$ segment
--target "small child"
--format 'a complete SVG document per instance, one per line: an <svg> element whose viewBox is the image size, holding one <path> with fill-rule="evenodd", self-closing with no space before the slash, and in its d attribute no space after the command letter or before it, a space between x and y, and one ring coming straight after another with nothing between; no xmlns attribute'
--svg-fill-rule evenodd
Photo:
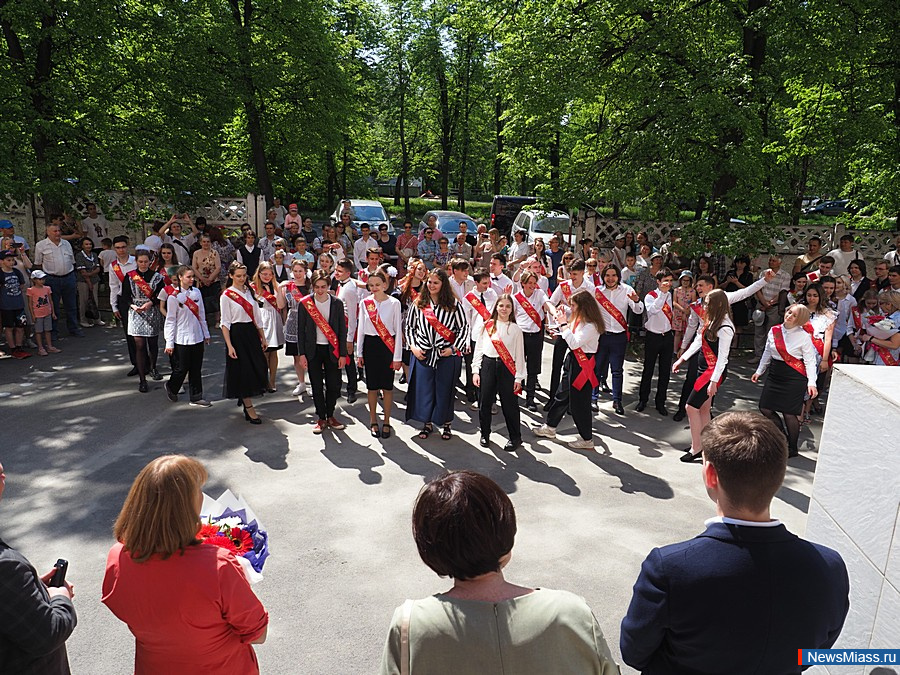
<svg viewBox="0 0 900 675"><path fill-rule="evenodd" d="M52 290L43 282L46 275L42 270L36 270L31 273L33 286L26 291L30 308L34 321L34 331L39 356L45 356L49 353L58 353L62 351L53 346L51 337L52 321L57 318L51 300Z"/></svg>
<svg viewBox="0 0 900 675"><path fill-rule="evenodd" d="M627 253L625 257L625 266L621 271L621 283L628 285L633 287L637 276L636 266L637 262L636 256L632 253Z"/></svg>
<svg viewBox="0 0 900 675"><path fill-rule="evenodd" d="M674 340L675 352L679 350L686 328L690 310L690 304L697 300L697 295L692 285L693 281L693 274L688 270L683 270L679 277L679 286L675 288L673 295L674 310L672 323L675 334Z"/></svg>
<svg viewBox="0 0 900 675"><path fill-rule="evenodd" d="M0 251L0 320L5 333L7 345L13 357L21 359L32 356L29 352L24 349L25 329L27 322L24 300L25 279L20 271L14 268L17 254L14 250Z"/></svg>

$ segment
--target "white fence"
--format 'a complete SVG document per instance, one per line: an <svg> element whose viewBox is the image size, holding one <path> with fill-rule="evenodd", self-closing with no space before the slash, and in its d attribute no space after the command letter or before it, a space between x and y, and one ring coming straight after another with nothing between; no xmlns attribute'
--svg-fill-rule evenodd
<svg viewBox="0 0 900 675"><path fill-rule="evenodd" d="M173 213L175 207L163 199L154 195L137 196L122 192L115 192L102 197L98 195L94 200L99 212L105 215L109 224L110 237L125 233L134 239L147 237L152 218L141 217L147 213ZM259 233L262 229L266 213L265 197L250 193L243 197L215 197L189 213L193 218L204 216L209 224L221 227L238 227L246 221ZM7 218L15 223L17 232L32 244L43 237L48 216L40 199L35 198L33 207L31 201L20 202L10 201L5 210L0 210L0 218ZM92 200L84 199L72 204L70 209L81 218L87 214L86 204Z"/></svg>

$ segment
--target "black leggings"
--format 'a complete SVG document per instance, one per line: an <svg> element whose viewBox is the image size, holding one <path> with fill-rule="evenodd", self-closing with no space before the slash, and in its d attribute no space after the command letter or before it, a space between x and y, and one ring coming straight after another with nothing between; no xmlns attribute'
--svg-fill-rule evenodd
<svg viewBox="0 0 900 675"><path fill-rule="evenodd" d="M134 336L136 350L137 370L141 382L145 382L147 373L156 369L157 361L159 350L158 336L148 337L144 337Z"/></svg>
<svg viewBox="0 0 900 675"><path fill-rule="evenodd" d="M800 416L784 413L779 413L767 408L760 408L760 412L774 423L786 434L790 453L795 454L798 450L798 444L800 424ZM782 423L781 415L785 422Z"/></svg>

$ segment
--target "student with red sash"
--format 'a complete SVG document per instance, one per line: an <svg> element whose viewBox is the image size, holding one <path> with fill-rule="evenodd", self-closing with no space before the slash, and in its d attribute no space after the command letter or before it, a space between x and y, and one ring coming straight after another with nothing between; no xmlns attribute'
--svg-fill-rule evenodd
<svg viewBox="0 0 900 675"><path fill-rule="evenodd" d="M359 375L353 355L355 351L354 343L357 332L359 302L363 294L352 275L355 270L352 258L343 258L337 262L334 273L331 287L336 297L343 302L347 315L347 341L346 349L349 356L345 365L347 380L346 399L348 404L353 404L357 398Z"/></svg>
<svg viewBox="0 0 900 675"><path fill-rule="evenodd" d="M136 353L134 339L127 332L127 304L121 304L122 310L120 311L120 299L123 292L123 284L127 273L138 268L135 258L128 253L129 240L127 236L121 235L114 238L113 247L116 257L108 266L108 284L110 293L109 300L115 319L119 321L126 336L126 342L132 369L126 374L130 377L138 375Z"/></svg>
<svg viewBox="0 0 900 675"><path fill-rule="evenodd" d="M401 303L405 325L406 319L413 304L422 292L426 290L425 281L428 271L424 262L417 258L410 258L407 264L407 273L404 278L399 281L395 293ZM409 365L411 361L411 353L404 337L404 343L402 355L402 366L403 372L398 383L403 384L407 382L409 374Z"/></svg>
<svg viewBox="0 0 900 675"><path fill-rule="evenodd" d="M565 321L569 311L569 299L577 290L583 290L594 293L594 285L585 275L586 266L584 260L578 259L571 263L568 269L568 279L560 280L549 301L558 311ZM551 337L555 337L554 347L552 357L552 367L548 402L543 409L548 412L559 386L563 365L568 349L567 341L559 335L559 331L555 329L555 320L548 323Z"/></svg>
<svg viewBox="0 0 900 675"><path fill-rule="evenodd" d="M373 438L390 438L392 430L390 423L393 399L394 377L396 371L400 370L402 354L402 309L398 299L388 296L389 276L379 268L367 276L367 295L360 302L358 312L359 316L356 339L356 355L358 368L364 368L370 419L370 431ZM377 404L379 391L383 393L383 425L379 428L377 417Z"/></svg>
<svg viewBox="0 0 900 675"><path fill-rule="evenodd" d="M867 344L875 351L873 365L892 366L900 366L900 332L895 333L886 339L874 337L865 332L860 335L860 340L863 344ZM879 307L887 318L891 320L895 327L900 327L900 291L888 289L879 293L878 297Z"/></svg>
<svg viewBox="0 0 900 675"><path fill-rule="evenodd" d="M264 261L259 263L251 285L257 298L263 300L260 311L262 321L261 325L267 345L266 356L269 374L267 392L272 393L276 392L276 381L278 362L278 353L285 344L283 317L282 313L285 307L285 299L281 288L276 280L274 267L270 262Z"/></svg>
<svg viewBox="0 0 900 675"><path fill-rule="evenodd" d="M644 306L634 289L630 286L621 282L621 272L613 264L607 264L602 273L603 284L596 288L594 295L600 307L606 329L600 339L596 363L598 380L604 382L608 369L612 371L612 386L613 408L617 414L623 415L622 396L624 377L624 364L629 332L627 318L629 309L636 314L643 314ZM597 410L600 387L598 384L592 396L592 409Z"/></svg>
<svg viewBox="0 0 900 675"><path fill-rule="evenodd" d="M297 337L298 309L302 298L309 294L308 263L304 260L292 260L291 265L291 278L282 284L282 294L285 300L285 322L284 326L286 355L293 357L295 372L299 382L292 392L292 396L302 397L304 395L312 396L311 388L307 390L306 377L306 371L301 365L297 347Z"/></svg>
<svg viewBox="0 0 900 675"><path fill-rule="evenodd" d="M466 309L467 318L469 318L469 304L466 300L466 296L474 289L475 284L473 279L469 276L470 264L467 260L455 256L448 264L449 279L451 288L457 301L463 304ZM470 404L477 402L477 393L476 388L472 381L472 361L475 348L463 351L463 361L466 378L464 388L466 398ZM471 318L469 322L471 328Z"/></svg>
<svg viewBox="0 0 900 675"><path fill-rule="evenodd" d="M516 324L512 297L508 294L501 294L497 301L490 318L477 340L473 359L474 382L480 389L480 409L479 414L481 447L489 447L492 419L492 409L498 393L508 433L508 440L502 450L515 451L522 443L519 405L517 396L521 392L526 373L526 364L522 329Z"/></svg>
<svg viewBox="0 0 900 675"><path fill-rule="evenodd" d="M474 371L472 363L476 343L484 328L485 321L489 318L497 301L498 295L491 286L490 273L484 270L474 273L472 288L466 293L461 301L470 327L470 349L464 353L467 372L467 385L471 385L466 395L472 410L480 410L478 387L473 382ZM454 282L451 278L451 287Z"/></svg>
<svg viewBox="0 0 900 675"><path fill-rule="evenodd" d="M831 308L829 297L821 283L811 283L807 285L805 296L805 303L810 312L810 318L803 328L811 335L813 344L817 352L818 369L817 388L819 392L823 391L832 363L832 342L838 314ZM822 411L818 403L818 397L812 397L806 401L804 409L804 421L808 418L810 411L818 413Z"/></svg>
<svg viewBox="0 0 900 675"><path fill-rule="evenodd" d="M178 266L175 272L176 289L166 297L166 317L164 326L165 350L172 360L172 371L169 381L164 385L169 401L175 402L186 377L189 383L190 406L211 407L210 402L204 399L201 373L205 347L209 344L210 336L205 318L205 312L201 293L194 285L194 270L187 266Z"/></svg>
<svg viewBox="0 0 900 675"><path fill-rule="evenodd" d="M407 400L406 421L414 420L424 424L418 436L422 440L427 439L434 430L435 425L443 427L441 437L445 440L451 439L451 423L453 415L454 385L461 372L461 352L469 347L470 328L462 304L456 301L449 283L449 277L443 269L438 268L431 271L427 278L427 288L410 307L404 326L406 341L412 355Z"/></svg>
<svg viewBox="0 0 900 675"><path fill-rule="evenodd" d="M655 406L660 415L667 416L668 412L665 405L674 352L674 324L675 313L671 291L673 282L673 273L667 268L663 268L654 275L658 288L647 293L644 300L646 319L644 327L646 332L644 361L639 391L639 401L636 411L641 412L645 409L649 399L653 375L658 361L659 365L659 375L655 401Z"/></svg>
<svg viewBox="0 0 900 675"><path fill-rule="evenodd" d="M571 413L581 439L569 443L570 448L594 450L591 408L591 395L596 382L595 359L599 341L605 330L604 320L596 301L589 291L578 291L568 298L572 316L567 323L561 312L559 316L560 339L565 341L570 351L565 359L561 380L547 413L546 423L535 430L536 435L548 438L555 438L556 430L567 410ZM579 259L575 264L584 263Z"/></svg>
<svg viewBox="0 0 900 675"><path fill-rule="evenodd" d="M681 456L681 461L690 462L701 459L701 449L700 434L711 418L710 410L712 401L727 374L726 368L731 345L735 331L728 298L725 292L719 289L712 289L706 295L703 317L697 334L690 346L676 361L672 368L673 372L678 372L680 365L696 352L701 352L699 363L699 374L686 404L687 415L690 423L692 446Z"/></svg>
<svg viewBox="0 0 900 675"><path fill-rule="evenodd" d="M249 284L247 266L236 260L229 267L225 291L220 296L220 323L227 351L223 397L238 399L238 405L243 407L245 420L252 424L262 424L251 401L253 397L260 396L266 391L268 382L268 369L265 354L267 346L262 326L261 305L264 300L258 299Z"/></svg>
<svg viewBox="0 0 900 675"><path fill-rule="evenodd" d="M783 323L773 326L770 330L761 360L751 379L755 384L765 372L769 371L759 402L759 410L786 434L790 457L798 456L798 441L801 417L806 395L813 399L817 394L816 382L817 374L816 351L810 336L802 327L809 321L810 311L802 304L793 304L786 309ZM784 425L778 416L783 415Z"/></svg>
<svg viewBox="0 0 900 675"><path fill-rule="evenodd" d="M156 381L163 379L157 370L158 346L158 337L162 327L162 316L159 309L158 296L164 284L163 276L151 269L151 251L144 249L139 249L136 257L137 269L127 273L122 288L123 292L120 298L121 306L128 306L127 333L134 339L140 392L146 393L149 389L146 379L148 374Z"/></svg>
<svg viewBox="0 0 900 675"><path fill-rule="evenodd" d="M341 386L341 370L345 367L348 355L347 312L343 302L329 293L331 282L329 274L324 269L313 272L311 282L313 293L301 300L298 312L297 343L301 364L307 371L312 388L317 420L313 433L320 434L327 428L342 430L346 427L335 416L335 409Z"/></svg>
<svg viewBox="0 0 900 675"><path fill-rule="evenodd" d="M515 321L522 331L527 372L526 390L526 408L531 411L538 411L535 396L538 386L538 378L541 368L543 345L543 320L546 313L554 313L554 309L545 293L539 286L540 278L534 271L527 270L520 275L521 288L512 295L515 309Z"/></svg>

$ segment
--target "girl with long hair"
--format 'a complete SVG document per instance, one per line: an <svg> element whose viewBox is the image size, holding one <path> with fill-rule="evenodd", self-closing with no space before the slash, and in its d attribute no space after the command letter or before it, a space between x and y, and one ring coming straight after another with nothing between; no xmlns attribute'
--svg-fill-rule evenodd
<svg viewBox="0 0 900 675"><path fill-rule="evenodd" d="M462 304L457 301L452 291L447 273L441 269L434 269L428 276L425 289L411 305L405 320L404 331L411 354L406 420L416 420L424 425L418 437L425 441L434 430L435 425L443 427L441 436L445 441L451 438L454 385L461 372L461 353L468 347L470 330Z"/></svg>
<svg viewBox="0 0 900 675"><path fill-rule="evenodd" d="M291 262L291 278L280 286L285 303L283 313L285 317L284 327L285 347L286 355L292 357L295 371L298 379L298 383L292 392L292 396L312 396L312 391L306 383L306 370L302 365L298 351L297 338L298 317L297 313L302 298L309 294L308 266L305 260L296 259Z"/></svg>
<svg viewBox="0 0 900 675"><path fill-rule="evenodd" d="M820 282L807 285L805 296L805 303L810 312L810 319L803 328L810 334L818 355L818 369L817 390L821 392L825 384L832 360L832 342L838 314L830 306L830 299ZM811 410L817 413L821 412L818 402L818 396L809 398L806 402L804 410L804 422L808 420Z"/></svg>
<svg viewBox="0 0 900 675"><path fill-rule="evenodd" d="M369 275L366 286L370 293L360 301L359 306L356 342L356 354L358 366L365 369L365 378L370 419L370 430L373 438L390 438L392 430L390 423L393 398L394 376L401 366L403 322L401 305L399 300L388 295L390 277L380 269ZM377 418L377 404L379 392L383 395L383 422L380 429Z"/></svg>
<svg viewBox="0 0 900 675"><path fill-rule="evenodd" d="M673 372L678 372L681 365L695 353L700 352L698 376L686 405L686 412L690 423L691 445L680 459L685 462L693 462L701 457L701 432L711 419L710 409L712 401L722 383L726 378L729 352L735 332L728 296L720 289L712 289L706 296L706 308L700 327L692 343L676 361L672 367Z"/></svg>
<svg viewBox="0 0 900 675"><path fill-rule="evenodd" d="M245 420L252 424L262 424L251 401L253 397L262 395L266 391L268 382L268 366L265 354L267 347L261 311L263 300L258 299L248 282L247 267L238 261L234 261L229 268L228 284L220 299L221 315L221 327L227 351L223 397L238 399L238 405L243 407Z"/></svg>
<svg viewBox="0 0 900 675"><path fill-rule="evenodd" d="M164 285L163 276L151 269L151 252L142 248L136 255L137 269L129 272L124 276L127 282L123 284L122 306L128 306L128 335L132 336L135 342L140 392L146 393L149 389L146 379L148 373L153 380L159 381L163 377L157 372L158 346L158 336L162 327L162 317L158 305L159 294Z"/></svg>
<svg viewBox="0 0 900 675"><path fill-rule="evenodd" d="M251 285L253 291L257 297L265 301L261 306L262 329L265 335L267 346L266 353L269 375L267 393L274 393L276 389L276 379L278 363L278 353L284 345L285 341L282 313L285 307L285 300L281 287L277 282L272 264L264 261L260 263L254 276Z"/></svg>
<svg viewBox="0 0 900 675"><path fill-rule="evenodd" d="M422 292L426 290L425 280L428 273L427 267L421 259L413 258L408 261L407 266L408 271L405 277L398 283L394 293L399 299L403 313L404 325L411 306ZM408 381L411 355L404 335L404 345L402 355L402 373L399 383L404 384Z"/></svg>
<svg viewBox="0 0 900 675"><path fill-rule="evenodd" d="M571 414L581 439L568 443L574 449L592 450L594 446L592 435L591 397L593 388L598 384L595 369L595 357L601 335L605 332L604 320L599 306L589 291L579 290L570 296L571 316L567 322L563 313L559 312L557 318L559 324L560 338L566 342L569 350L564 362L561 380L548 409L546 423L535 430L535 435L555 439L556 429L568 409Z"/></svg>
<svg viewBox="0 0 900 675"><path fill-rule="evenodd" d="M194 270L187 266L178 266L174 276L176 287L173 293L168 294L165 302L167 307L164 329L165 351L171 358L172 370L169 381L165 386L167 396L171 402L176 402L185 378L189 380L190 406L210 407L210 403L204 399L201 373L205 347L211 339L205 317L202 295L194 286Z"/></svg>
<svg viewBox="0 0 900 675"><path fill-rule="evenodd" d="M493 408L498 392L508 434L508 440L503 449L512 452L522 444L518 394L522 391L526 370L523 335L522 329L517 325L513 298L508 294L502 294L497 300L490 318L478 337L472 362L474 386L479 388L480 398L479 403L480 443L481 447L489 447Z"/></svg>

